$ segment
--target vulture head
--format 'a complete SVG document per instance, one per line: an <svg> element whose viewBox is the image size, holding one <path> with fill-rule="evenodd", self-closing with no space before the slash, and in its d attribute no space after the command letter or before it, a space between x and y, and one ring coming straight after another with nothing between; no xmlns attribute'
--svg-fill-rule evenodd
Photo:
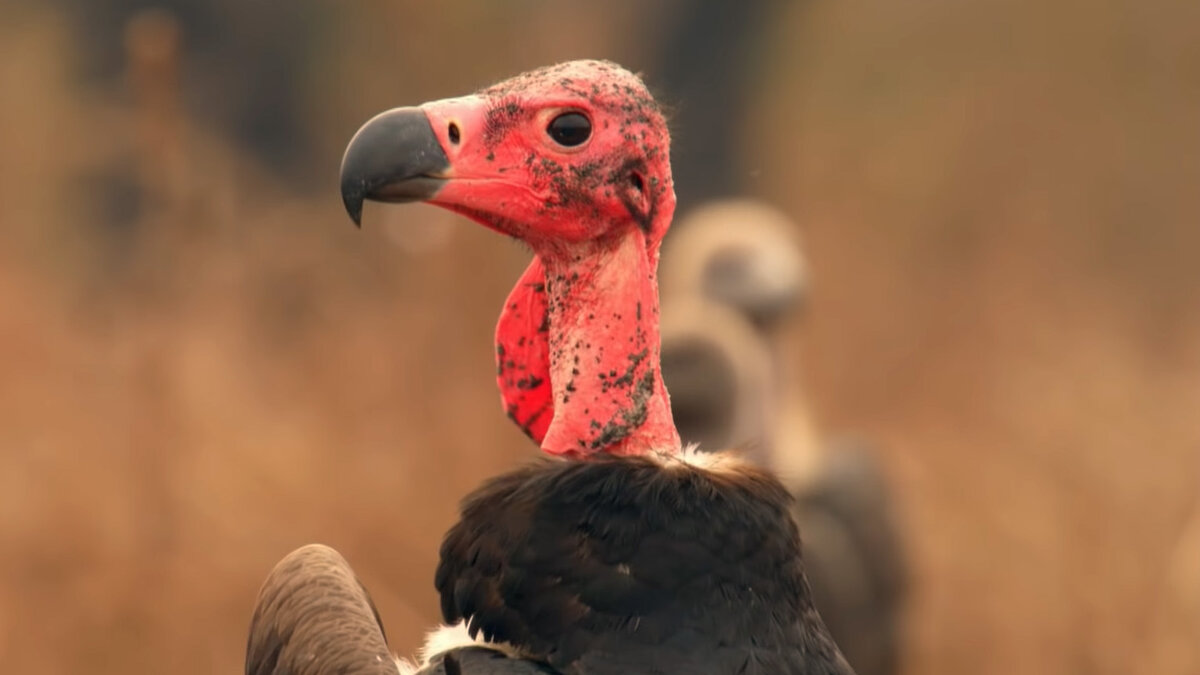
<svg viewBox="0 0 1200 675"><path fill-rule="evenodd" d="M659 371L657 268L660 244L672 219L675 203L669 156L669 136L663 115L640 79L613 63L587 60L570 62L529 72L467 96L386 111L367 122L350 141L341 169L341 194L350 217L360 223L364 199L385 202L423 201L455 211L491 229L526 242L536 255L506 302L497 331L498 380L508 415L549 454L582 457L601 452L620 455L678 451L680 445Z"/></svg>
<svg viewBox="0 0 1200 675"><path fill-rule="evenodd" d="M625 237L636 236L647 251L656 251L675 210L669 158L669 141L664 118L640 79L615 64L599 61L575 61L526 73L468 96L390 110L376 116L358 131L345 152L341 176L343 200L352 218L360 223L363 200L399 202L426 201L465 215L490 228L525 241L545 260L576 257Z"/></svg>

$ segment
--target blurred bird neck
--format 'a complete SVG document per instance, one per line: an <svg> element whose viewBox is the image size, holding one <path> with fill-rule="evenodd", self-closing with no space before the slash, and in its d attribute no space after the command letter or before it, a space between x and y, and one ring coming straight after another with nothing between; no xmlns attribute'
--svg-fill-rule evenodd
<svg viewBox="0 0 1200 675"><path fill-rule="evenodd" d="M550 376L554 414L541 447L550 454L583 457L594 454L637 455L680 452L680 443L660 369L659 307L657 283L657 247L648 247L644 232L634 228L613 240L587 244L587 251L553 251L542 256L545 267Z"/></svg>

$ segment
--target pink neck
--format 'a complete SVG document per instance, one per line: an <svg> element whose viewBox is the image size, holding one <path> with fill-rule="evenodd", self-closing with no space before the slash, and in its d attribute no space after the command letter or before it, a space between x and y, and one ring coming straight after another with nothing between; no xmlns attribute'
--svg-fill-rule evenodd
<svg viewBox="0 0 1200 675"><path fill-rule="evenodd" d="M630 455L654 452L677 453L681 445L671 414L668 395L661 378L658 293L656 276L658 247L648 250L643 232L633 229L614 242L589 244L596 247L582 255L554 251L542 256L547 284L549 372L554 416L542 442L542 449L550 454L582 457L597 453Z"/></svg>

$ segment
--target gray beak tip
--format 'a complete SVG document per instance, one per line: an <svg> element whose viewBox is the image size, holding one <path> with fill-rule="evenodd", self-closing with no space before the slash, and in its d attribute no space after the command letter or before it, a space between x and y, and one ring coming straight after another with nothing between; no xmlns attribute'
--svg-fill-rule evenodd
<svg viewBox="0 0 1200 675"><path fill-rule="evenodd" d="M357 190L351 185L349 190L347 185L342 184L342 197L344 208L356 227L361 228L362 213L363 209L364 196L363 191L360 186Z"/></svg>
<svg viewBox="0 0 1200 675"><path fill-rule="evenodd" d="M360 228L364 201L368 199L381 202L402 203L426 200L434 196L446 181L437 177L447 170L449 162L424 112L418 108L397 108L378 115L360 128L347 147L341 167L341 190L344 207L353 222Z"/></svg>

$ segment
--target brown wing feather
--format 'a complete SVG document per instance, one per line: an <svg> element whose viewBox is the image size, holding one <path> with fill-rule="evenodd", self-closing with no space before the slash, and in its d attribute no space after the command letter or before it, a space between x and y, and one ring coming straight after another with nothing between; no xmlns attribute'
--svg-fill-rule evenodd
<svg viewBox="0 0 1200 675"><path fill-rule="evenodd" d="M245 668L246 675L397 675L398 669L388 647L383 627L371 598L343 557L335 549L313 543L293 551L277 564L261 587L250 628Z"/></svg>

